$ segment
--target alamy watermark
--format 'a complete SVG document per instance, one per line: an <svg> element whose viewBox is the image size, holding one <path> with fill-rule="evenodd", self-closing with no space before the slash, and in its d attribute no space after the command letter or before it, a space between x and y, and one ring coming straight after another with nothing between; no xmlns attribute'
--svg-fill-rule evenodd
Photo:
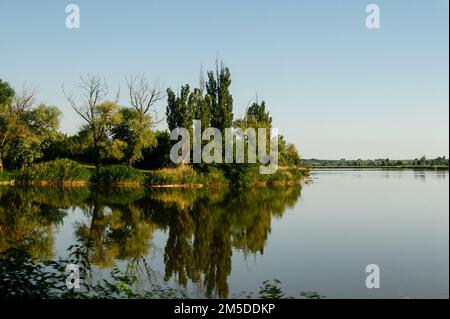
<svg viewBox="0 0 450 319"><path fill-rule="evenodd" d="M366 6L366 10L365 10L369 15L366 17L365 24L368 29L379 29L380 27L380 7L376 4L370 4Z"/></svg>
<svg viewBox="0 0 450 319"><path fill-rule="evenodd" d="M66 285L67 289L71 290L74 289L80 289L80 275L79 266L78 266L74 264L68 264L66 267L65 271L66 275Z"/></svg>
<svg viewBox="0 0 450 319"><path fill-rule="evenodd" d="M65 20L65 24L66 28L71 29L79 29L80 27L80 9L78 5L76 4L68 4L65 8L65 12L68 13Z"/></svg>
<svg viewBox="0 0 450 319"><path fill-rule="evenodd" d="M274 128L270 129L264 128L248 128L244 130L237 128L225 128L224 133L226 138L223 139L222 133L219 129L211 127L207 128L202 132L201 124L201 120L193 120L193 137L191 141L191 132L187 129L178 127L171 131L170 136L171 140L177 140L181 138L170 150L170 158L172 162L177 164L184 163L247 163L257 163L257 158L260 165L259 170L260 174L274 174L278 169L278 129ZM210 141L207 144L202 147L203 141ZM191 143L192 145L192 160L191 157ZM247 149L247 156L245 156L245 149Z"/></svg>
<svg viewBox="0 0 450 319"><path fill-rule="evenodd" d="M376 289L380 288L380 268L378 265L374 264L370 264L366 266L365 271L367 273L369 273L366 278L365 284L367 289Z"/></svg>

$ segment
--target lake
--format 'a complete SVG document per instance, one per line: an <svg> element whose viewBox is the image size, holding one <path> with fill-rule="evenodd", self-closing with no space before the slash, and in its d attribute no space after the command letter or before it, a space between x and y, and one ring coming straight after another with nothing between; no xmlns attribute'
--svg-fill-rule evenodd
<svg viewBox="0 0 450 319"><path fill-rule="evenodd" d="M98 278L108 277L109 270L116 265L122 269L131 264L140 281L139 288L148 288L163 285L174 288L191 297L229 298L243 296L243 292L256 294L264 281L278 279L287 296L299 297L301 292L314 291L328 298L449 298L449 171L324 169L311 171L312 182L301 186L261 188L236 193L215 189L201 189L103 190L14 187L0 187L0 252L12 247L21 247L40 260L53 259L67 254L67 250L72 244L89 241L92 246L89 257ZM367 289L365 267L374 263L380 267L380 289Z"/></svg>

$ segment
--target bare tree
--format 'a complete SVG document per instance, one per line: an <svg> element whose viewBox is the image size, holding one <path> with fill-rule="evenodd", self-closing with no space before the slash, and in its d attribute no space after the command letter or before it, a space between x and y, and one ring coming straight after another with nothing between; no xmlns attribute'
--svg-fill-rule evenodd
<svg viewBox="0 0 450 319"><path fill-rule="evenodd" d="M80 85L76 86L81 90L81 95L78 99L74 98L72 94L67 94L63 85L62 89L67 101L68 101L74 111L81 117L90 125L95 125L95 112L98 105L107 97L108 93L108 86L105 79L103 79L98 76L89 76L86 78L80 76Z"/></svg>
<svg viewBox="0 0 450 319"><path fill-rule="evenodd" d="M14 110L18 113L21 113L27 109L31 108L35 102L35 98L37 94L38 90L34 87L24 85L20 93L16 93L14 97L13 103L12 106Z"/></svg>
<svg viewBox="0 0 450 319"><path fill-rule="evenodd" d="M128 90L129 97L131 106L137 110L141 115L146 115L150 111L155 111L151 108L159 101L163 99L162 87L158 79L150 83L144 75L133 75L131 76L127 76L126 79Z"/></svg>
<svg viewBox="0 0 450 319"><path fill-rule="evenodd" d="M105 79L98 76L89 76L85 77L80 77L80 83L77 87L80 91L80 95L76 99L72 94L68 94L62 85L62 89L66 99L73 109L87 124L91 132L93 140L93 144L96 154L96 169L98 173L101 162L101 148L100 144L106 133L107 127L101 117L110 116L100 109L109 93L108 85Z"/></svg>

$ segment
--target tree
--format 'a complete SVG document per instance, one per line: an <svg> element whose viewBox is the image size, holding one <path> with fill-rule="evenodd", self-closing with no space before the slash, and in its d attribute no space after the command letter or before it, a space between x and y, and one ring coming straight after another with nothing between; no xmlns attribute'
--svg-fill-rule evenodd
<svg viewBox="0 0 450 319"><path fill-rule="evenodd" d="M181 128L191 129L193 121L193 114L188 101L190 93L190 88L187 84L181 87L181 93L177 96L170 87L167 90L167 98L166 117L168 126L171 131L178 127Z"/></svg>
<svg viewBox="0 0 450 319"><path fill-rule="evenodd" d="M95 162L96 172L98 175L102 159L108 150L113 153L116 158L121 156L120 148L124 146L124 142L111 140L111 131L113 127L121 121L121 115L117 112L118 108L117 104L106 100L109 91L106 81L97 76L90 76L86 78L81 77L81 81L79 88L82 93L81 98L77 100L71 95L66 94L63 86L63 91L67 100L76 113L87 123L85 129L89 132L94 150L95 154Z"/></svg>
<svg viewBox="0 0 450 319"><path fill-rule="evenodd" d="M162 91L160 84L157 80L152 83L149 82L144 75L134 75L126 78L130 102L131 106L136 109L136 111L142 115L145 115L154 110L152 109L155 104L163 98Z"/></svg>
<svg viewBox="0 0 450 319"><path fill-rule="evenodd" d="M189 108L192 112L193 119L201 121L203 127L210 127L211 121L211 115L210 110L203 94L202 89L195 88L189 96L188 102Z"/></svg>
<svg viewBox="0 0 450 319"><path fill-rule="evenodd" d="M132 166L135 161L142 158L142 149L147 148L154 147L157 141L154 134L151 130L154 124L153 117L148 113L154 112L153 107L156 103L162 99L162 93L160 85L158 81L154 81L151 85L144 75L134 75L126 78L129 98L130 108L125 108L120 110L123 120L113 131L114 137L127 143L125 153L128 165Z"/></svg>
<svg viewBox="0 0 450 319"><path fill-rule="evenodd" d="M11 102L12 98L13 98L15 93L14 89L10 86L8 82L3 82L0 78L0 105L2 105L8 102Z"/></svg>
<svg viewBox="0 0 450 319"><path fill-rule="evenodd" d="M235 126L239 127L243 129L248 128L253 128L257 131L257 128L265 128L269 130L272 128L272 118L269 113L266 109L265 101L262 101L260 105L258 102L253 103L246 111L244 118L235 120Z"/></svg>
<svg viewBox="0 0 450 319"><path fill-rule="evenodd" d="M9 138L11 134L12 129L11 125L15 122L14 118L15 118L11 105L15 93L14 91L7 82L3 82L0 78L0 172L4 171L3 170L3 159L6 145Z"/></svg>
<svg viewBox="0 0 450 319"><path fill-rule="evenodd" d="M57 107L40 104L38 107L27 110L23 113L22 124L22 129L23 133L15 138L13 142L8 155L17 166L21 167L32 164L37 159L43 157L45 151L58 136L58 130L60 122L61 111Z"/></svg>
<svg viewBox="0 0 450 319"><path fill-rule="evenodd" d="M232 126L233 118L233 99L229 90L231 83L231 75L228 67L227 67L222 63L219 71L218 61L216 63L216 69L215 74L212 70L207 73L208 77L208 81L206 83L206 95L205 100L209 107L211 116L211 126L217 128L223 133L225 128L229 128Z"/></svg>
<svg viewBox="0 0 450 319"><path fill-rule="evenodd" d="M36 92L36 90L24 87L20 94L16 94L14 90L10 87L8 83L0 81L0 171L3 171L3 160L11 146L11 145L18 138L25 137L26 125L24 121L24 115L27 109L29 109L33 103Z"/></svg>
<svg viewBox="0 0 450 319"><path fill-rule="evenodd" d="M115 139L125 142L124 147L124 153L128 165L131 166L138 160L142 159L143 155L143 149L154 147L157 142L155 134L151 129L151 124L152 122L150 116L143 114L132 108L123 108L119 110L122 120L112 130L112 134Z"/></svg>

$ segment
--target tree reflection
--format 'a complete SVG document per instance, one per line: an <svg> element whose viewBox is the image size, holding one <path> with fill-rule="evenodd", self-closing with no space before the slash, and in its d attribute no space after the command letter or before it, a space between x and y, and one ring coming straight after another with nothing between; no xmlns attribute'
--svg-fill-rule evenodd
<svg viewBox="0 0 450 319"><path fill-rule="evenodd" d="M50 188L44 188L40 189L34 188L10 187L0 187L0 252L13 247L25 249L33 258L46 259L53 257L54 239L53 231L56 226L60 225L67 213L66 209L74 205L83 205L84 198L90 193L86 190L76 190L69 192L62 189Z"/></svg>
<svg viewBox="0 0 450 319"><path fill-rule="evenodd" d="M281 217L287 206L293 206L300 196L301 187L288 188L254 189L245 193L213 192L214 199L208 197L209 191L197 192L197 198L189 198L193 194L186 191L178 191L170 196L164 193L154 194L153 199L162 203L165 209L164 213L167 218L158 222L168 224L169 236L165 248L164 256L166 281L175 276L181 286L187 286L188 279L206 289L207 297L227 298L229 291L227 278L231 271L231 264L232 248L241 249L245 254L254 253L263 253L270 232L272 215Z"/></svg>
<svg viewBox="0 0 450 319"><path fill-rule="evenodd" d="M118 191L95 189L73 190L11 187L7 188L0 188L0 252L12 247L22 247L34 257L47 259L52 256L54 241L54 227L61 224L70 207L80 207L89 219L75 223L75 237L83 242L90 242L89 262L100 268L112 268L119 259L134 263L145 262L146 271L151 271L145 259L151 252L153 234L158 230L166 232L168 236L164 249L164 281L175 279L181 287L187 287L190 283L194 284L209 297L227 298L229 294L228 277L231 272L233 250L241 250L245 256L252 254L263 254L271 229L272 218L280 218L288 207L293 206L299 199L301 192L300 185L291 187L254 188L239 193L216 189L178 189L126 190Z"/></svg>

